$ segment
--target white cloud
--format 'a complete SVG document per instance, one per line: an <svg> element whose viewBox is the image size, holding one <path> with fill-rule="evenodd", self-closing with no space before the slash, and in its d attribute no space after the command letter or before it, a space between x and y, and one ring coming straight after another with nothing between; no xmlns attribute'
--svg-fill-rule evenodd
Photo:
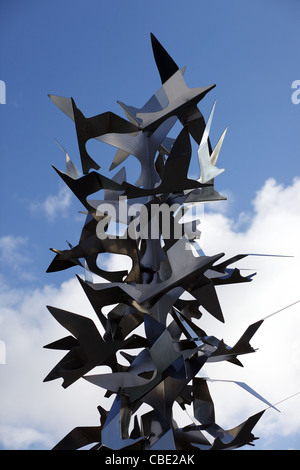
<svg viewBox="0 0 300 470"><path fill-rule="evenodd" d="M64 390L59 380L43 383L43 379L62 356L62 352L43 349L44 345L69 334L51 316L46 308L47 304L89 316L97 323L96 316L76 279L67 280L58 288L46 285L41 289L22 291L11 288L0 277L0 339L6 343L6 365L0 365L1 395L0 418L0 441L5 448L27 448L34 445L49 449L74 427L81 425L98 425L99 421L96 406L101 403L108 409L103 390L81 380ZM300 250L299 246L300 230L300 180L296 178L291 186L284 187L270 178L256 195L253 204L253 214L247 230L239 231L235 220L218 213L206 213L204 226L205 244L204 248L207 255L225 252L226 258L239 253L291 254L294 258L261 257L251 256L240 261L237 266L250 270L241 273L258 272L252 282L217 288L226 324L220 323L205 312L198 324L208 333L223 339L228 344L232 346L250 324L300 299L298 281ZM244 369L230 364L209 364L203 372L212 378L244 381L273 404L300 390L300 352L299 325L300 303L264 321L250 343L259 351L241 358ZM264 404L234 384L214 382L209 386L215 403L217 422L225 427L235 426L252 414L264 409ZM271 446L276 435L287 436L300 432L300 416L295 412L299 407L300 399L300 394L278 405L281 414L271 409L266 412L253 431L261 437L260 441ZM122 269L123 263L120 259L115 261L113 268Z"/></svg>
<svg viewBox="0 0 300 470"><path fill-rule="evenodd" d="M221 214L205 214L204 235L204 249L207 255L223 252L229 257L239 253L286 255L293 257L267 257L250 256L236 263L237 267L244 268L243 275L256 272L252 282L217 288L225 319L225 325L216 322L208 315L202 319L202 325L207 332L223 338L227 344L233 345L248 325L288 305L300 300L299 281L300 248L299 244L300 234L300 179L296 178L290 186L284 187L273 179L269 179L257 194L253 202L254 211L250 223L245 231L237 231L236 221ZM251 344L259 350L254 354L242 357L243 369L229 364L224 366L214 365L207 367L207 373L212 377L244 381L273 404L300 391L300 341L299 337L300 317L300 302L289 309L283 311L265 321L253 338ZM238 416L246 417L248 412L257 412L264 406L233 384L214 383L211 387L215 392L220 404L220 417L225 426L230 424L235 416L238 425ZM300 431L300 417L294 410L299 408L300 394L278 406L282 413L268 410L255 429L255 434L268 436L293 434ZM229 402L225 408L222 404L224 397L223 393L229 393Z"/></svg>
<svg viewBox="0 0 300 470"><path fill-rule="evenodd" d="M46 305L52 305L92 317L97 325L97 319L77 280L72 279L64 283L58 288L46 286L42 289L24 291L9 289L0 278L1 299L0 304L0 337L6 346L6 364L0 366L1 397L0 416L0 445L8 449L25 449L32 445L38 445L45 449L50 448L74 427L78 425L99 425L97 406L101 400L101 392L95 387L90 388L86 381L82 380L66 390L62 388L60 380L43 383L45 377L64 354L64 352L44 349L44 345L68 335L68 331L56 322L47 310Z"/></svg>
<svg viewBox="0 0 300 470"><path fill-rule="evenodd" d="M19 277L24 280L33 280L33 275L26 269L31 263L31 259L27 251L28 240L26 237L10 235L6 235L1 237L0 238L0 261L2 265L6 270L11 272Z"/></svg>
<svg viewBox="0 0 300 470"><path fill-rule="evenodd" d="M5 425L0 427L0 441L5 449L14 450L26 449L34 443L38 446L44 446L49 444L49 437L46 435L44 435L35 429L18 426L13 426Z"/></svg>
<svg viewBox="0 0 300 470"><path fill-rule="evenodd" d="M30 205L30 210L34 213L36 212L43 213L50 222L54 220L58 217L66 218L68 215L68 211L70 207L72 194L70 190L65 186L61 186L57 194L48 195L44 201L32 202Z"/></svg>
<svg viewBox="0 0 300 470"><path fill-rule="evenodd" d="M23 260L27 261L27 259L21 252L20 254L20 249L27 243L27 239L23 237L19 236L16 237L7 235L8 236L2 236L0 239L0 251L1 261L7 263L12 259L10 258L15 258L16 251L17 253L18 251L18 257L20 257L21 261Z"/></svg>

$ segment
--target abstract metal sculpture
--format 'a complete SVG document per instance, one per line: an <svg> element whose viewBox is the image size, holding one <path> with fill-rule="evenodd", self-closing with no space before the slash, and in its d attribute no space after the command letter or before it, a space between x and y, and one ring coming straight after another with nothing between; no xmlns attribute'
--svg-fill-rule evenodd
<svg viewBox="0 0 300 470"><path fill-rule="evenodd" d="M188 89L180 69L155 37L151 35L152 47L163 86L140 109L120 103L128 120L108 112L87 119L72 99L50 95L51 100L75 122L83 175L79 174L66 152L66 172L56 171L88 211L78 244L66 250L53 249L55 256L47 271L53 272L80 265L85 271L85 279L76 276L103 327L102 333L90 318L49 306L50 314L72 334L44 347L68 351L46 378L45 382L61 377L65 388L82 378L106 390L106 397L116 394L113 404L109 411L99 406L100 425L96 427L76 427L56 445L54 449L78 449L90 444L92 449L183 450L234 449L253 442L252 430L265 411L257 413L235 428L224 431L216 422L214 405L208 386L210 379L202 375L202 367L210 362L225 361L241 366L239 356L254 352L249 342L264 320L251 324L232 348L199 327L202 307L222 323L224 319L215 286L251 281L254 274L244 277L239 269L227 267L248 255L243 253L222 262L223 253L207 257L195 242L197 223L181 223L174 207L225 199L214 188L214 179L225 170L215 167L225 135L226 129L213 150L209 134L215 103L206 124L197 105L214 86ZM116 168L131 154L141 163L141 174L135 185L127 182L124 167L111 179L97 172L100 167L88 154L85 143L93 137L118 149L110 169ZM123 254L131 258L132 270L108 271L98 265L100 253ZM194 418L190 425L179 427L173 414L173 405L177 402L184 411L190 404L193 408ZM191 136L198 145L199 179L189 179L188 172L192 153ZM121 235L112 234L109 230L112 222L125 223L127 230ZM167 136L177 120L183 125L176 140ZM88 375L98 365L109 366L111 373ZM268 402L244 383L235 382L269 406ZM104 189L104 200L92 200L89 196ZM92 282L92 273L101 277L102 282ZM129 212L139 202L141 211ZM170 209L161 216L161 206ZM155 227L159 236L151 236ZM147 412L143 412L143 404L148 404ZM195 253L188 247L197 247Z"/></svg>

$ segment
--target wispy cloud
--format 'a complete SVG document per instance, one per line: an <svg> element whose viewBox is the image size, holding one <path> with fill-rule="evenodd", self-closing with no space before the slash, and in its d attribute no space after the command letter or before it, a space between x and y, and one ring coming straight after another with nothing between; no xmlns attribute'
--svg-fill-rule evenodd
<svg viewBox="0 0 300 470"><path fill-rule="evenodd" d="M34 444L37 446L46 446L49 442L49 438L47 435L47 433L43 434L37 430L32 428L15 426L0 426L0 442L2 442L3 447L12 450L19 450L26 449Z"/></svg>
<svg viewBox="0 0 300 470"><path fill-rule="evenodd" d="M28 252L28 240L26 237L10 235L0 237L0 261L2 266L2 270L4 275L10 272L18 276L18 278L25 280L33 280L34 276L33 275L28 268L32 262Z"/></svg>
<svg viewBox="0 0 300 470"><path fill-rule="evenodd" d="M43 201L35 201L30 204L30 211L33 213L37 213L42 214L46 217L48 221L53 222L57 218L61 217L66 218L68 215L68 211L70 207L72 194L68 188L62 185L59 189L57 194L51 194L46 197Z"/></svg>

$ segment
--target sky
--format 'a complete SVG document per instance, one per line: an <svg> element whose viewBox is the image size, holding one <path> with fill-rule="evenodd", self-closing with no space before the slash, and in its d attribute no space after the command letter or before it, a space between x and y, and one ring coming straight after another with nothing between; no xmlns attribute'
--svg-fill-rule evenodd
<svg viewBox="0 0 300 470"><path fill-rule="evenodd" d="M65 390L58 381L43 383L44 378L60 358L60 353L43 349L45 345L66 334L45 309L48 304L94 318L94 314L76 279L76 269L53 273L45 273L54 256L49 248L67 249L66 240L77 245L84 219L80 204L59 179L52 165L64 172L65 158L55 139L65 148L76 166L81 167L74 123L50 101L48 94L72 97L87 118L109 110L125 118L117 100L140 108L161 86L151 47L150 32L154 34L181 68L186 66L185 79L189 87L217 85L198 105L206 119L215 100L216 105L210 137L214 145L224 130L228 128L217 165L226 170L215 180L216 189L228 199L206 207L201 225L202 248L209 256L223 251L229 256L239 253L253 253L284 256L249 256L238 265L257 273L250 284L219 288L218 293L225 318L225 325L205 315L200 326L233 345L249 324L288 306L292 306L265 320L253 340L256 352L243 359L243 369L232 365L212 366L205 371L212 379L243 381L272 403L278 403L278 411L268 408L255 429L255 450L300 450L300 302L299 282L300 190L300 113L299 26L300 4L298 0L189 0L131 1L113 0L0 0L0 192L1 196L0 257L0 449L49 449L76 425L98 425L97 405L104 398L97 387L82 381ZM266 406L233 383L216 381L210 384L219 424L230 429ZM103 143L93 140L87 147L105 175L111 177L116 171L108 171L116 150ZM130 156L125 163L129 181L134 180L139 168L137 160ZM190 174L200 177L194 146Z"/></svg>

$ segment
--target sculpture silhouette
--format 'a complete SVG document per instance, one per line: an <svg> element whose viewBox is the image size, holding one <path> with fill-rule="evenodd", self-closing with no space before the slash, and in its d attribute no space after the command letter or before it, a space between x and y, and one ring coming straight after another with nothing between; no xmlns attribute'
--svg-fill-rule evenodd
<svg viewBox="0 0 300 470"><path fill-rule="evenodd" d="M163 86L140 109L120 103L127 120L108 111L87 119L78 108L73 99L49 95L52 101L74 121L78 142L83 176L79 175L66 151L66 172L55 170L86 209L86 220L77 245L64 250L54 249L55 257L48 269L48 273L75 267L84 270L85 277L76 276L102 325L104 333L100 332L92 320L80 315L54 307L48 307L51 315L72 334L44 347L68 352L46 377L45 381L63 378L63 387L68 387L81 378L107 391L107 396L115 394L113 405L108 411L99 406L100 426L75 428L56 445L54 449L77 449L90 445L91 449L180 450L204 450L235 449L255 441L252 430L265 411L258 412L236 427L226 430L217 425L213 400L208 385L213 379L203 376L202 367L214 361L227 361L241 367L240 356L255 352L249 342L264 320L251 324L232 348L201 328L202 307L220 322L225 321L216 290L216 286L251 281L254 273L244 277L238 268L229 266L249 255L239 254L224 261L224 253L207 256L200 250L189 224L180 224L173 212L168 219L173 228L168 232L157 210L145 218L142 210L131 217L125 218L127 229L123 235L114 235L109 232L113 212L106 214L97 209L103 201L115 208L121 195L129 208L139 201L148 211L156 205L193 204L225 199L214 188L214 181L223 171L215 167L225 135L225 130L213 150L208 138L214 107L206 125L198 104L215 85L188 89L181 70L152 33L152 48ZM112 179L96 171L101 167L87 152L85 145L91 137L119 149L110 168L118 166L132 153L141 163L141 174L136 184L128 183L123 169ZM131 270L110 271L99 266L99 253L125 254L133 261ZM175 402L184 410L192 404L194 421L180 428L173 413ZM191 137L198 145L200 176L197 180L189 179L188 174L192 154ZM273 406L245 383L234 382L269 406ZM176 140L167 136L177 120L183 127ZM93 369L101 364L111 368L111 373L94 374ZM106 194L101 202L88 197L101 190ZM152 227L158 228L159 238L148 237ZM179 237L174 236L179 224L182 229ZM152 411L143 412L145 402ZM95 283L93 274L102 278ZM124 222L117 214L115 222ZM113 305L107 314L103 309ZM190 296L187 301L183 295L187 292ZM194 253L189 247L197 248Z"/></svg>

